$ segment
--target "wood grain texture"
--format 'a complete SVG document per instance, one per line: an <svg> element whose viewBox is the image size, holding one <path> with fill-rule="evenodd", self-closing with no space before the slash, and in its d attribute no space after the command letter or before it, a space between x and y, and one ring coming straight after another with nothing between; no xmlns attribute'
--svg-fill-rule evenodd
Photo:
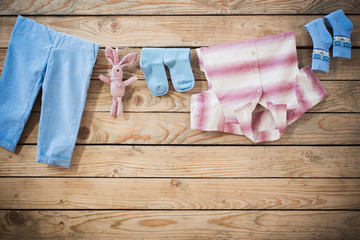
<svg viewBox="0 0 360 240"><path fill-rule="evenodd" d="M15 15L19 14L28 15L155 15L179 15L218 14L226 15L231 14L326 14L341 8L348 14L360 14L360 8L356 0L351 0L341 1L331 0L323 1L319 0L313 1L309 0L301 1L292 1L290 5L287 1L269 0L264 1L256 0L234 1L219 1L213 0L209 1L193 0L187 1L177 0L173 1L159 0L154 0L150 2L145 0L131 1L117 1L113 0L104 2L100 2L95 0L80 0L76 1L64 0L62 1L38 0L23 1L19 0L5 0L0 3L0 15Z"/></svg>
<svg viewBox="0 0 360 240"><path fill-rule="evenodd" d="M325 212L321 211L184 211L74 211L0 211L0 224L2 228L2 239L9 239L19 238L24 239L125 239L170 239L214 239L358 239L360 231L360 212L340 211Z"/></svg>
<svg viewBox="0 0 360 240"><path fill-rule="evenodd" d="M342 58L334 58L331 62L331 66L330 73L326 73L316 72L320 79L325 80L334 79L331 82L323 81L324 86L329 91L329 96L323 101L308 112L360 112L360 104L358 100L360 97L360 85L356 82L343 81L335 82L339 80L360 80L360 49L352 49L352 60L345 60ZM175 91L170 80L169 82L169 91L166 95L159 97L152 95L149 91L144 81L139 81L127 87L126 94L124 100L124 111L152 112L155 111L180 112L189 112L191 95L207 90L207 84L205 81L205 75L200 71L195 50L191 50L191 58L192 68L196 79L198 79L193 89L182 93ZM99 74L105 74L111 67L104 55L103 48L99 53L92 77L94 81L91 81L86 102L85 111L109 111L112 101L108 86L97 79ZM126 68L124 79L135 76L142 80L144 80L144 76L140 68L138 60L133 67ZM303 66L311 62L311 49L298 49L299 65ZM136 52L140 55L141 49L135 48L130 49L120 49L120 55L124 55L130 52ZM6 54L6 49L0 49L0 71L2 67ZM40 98L38 98L34 107L34 111L40 111Z"/></svg>
<svg viewBox="0 0 360 240"><path fill-rule="evenodd" d="M320 80L360 80L360 49L353 48L351 54L351 59L337 58L332 58L331 61L329 71L328 73L316 72L316 74ZM132 67L127 67L124 72L124 78L129 78L134 75L141 79L145 79L143 74L139 65L141 50L141 48L119 48L119 56L124 56L131 52L138 52L138 59ZM99 49L98 55L96 63L93 70L92 79L98 79L99 74L106 74L111 67L111 65L105 57L105 53L104 49ZM301 68L307 65L311 65L312 59L312 49L301 49L297 49L298 64L300 68ZM205 74L201 71L199 66L197 54L195 49L191 49L191 64L195 79L200 80L206 80ZM5 49L0 49L0 64L5 55ZM169 80L170 78L169 74L167 75Z"/></svg>
<svg viewBox="0 0 360 240"><path fill-rule="evenodd" d="M0 0L0 72L4 62L6 50L17 14L22 14L57 31L77 36L101 44L101 48L93 72L85 109L70 169L35 163L36 149L40 104L37 100L15 154L0 148L0 239L252 239L359 239L360 232L360 48L360 3L356 0L296 0L292 1L276 0L222 0L126 1L64 0L60 1L38 0ZM355 26L351 38L353 46L351 59L331 58L329 73L317 73L330 95L287 129L283 137L278 141L254 145L245 137L214 132L203 132L190 129L190 96L207 89L206 77L200 70L194 48L258 38L294 30L296 36L299 67L311 64L312 44L310 36L304 29L305 24L338 9L343 9ZM142 47L191 47L191 67L197 80L193 90L183 93L175 92L170 82L170 92L162 97L154 97L148 90L138 60L134 66L125 69L124 79L136 75L140 80L129 87L124 100L125 116L115 119L108 117L111 101L109 87L98 80L98 75L106 73L111 67L103 55L105 45L120 47L120 56L133 52L141 53Z"/></svg>
<svg viewBox="0 0 360 240"><path fill-rule="evenodd" d="M351 59L337 58L331 58L329 73L317 72L316 73L320 80L360 80L360 49L354 48L352 51ZM134 52L138 53L138 57L137 60L133 66L124 68L124 79L134 76L143 81L145 78L139 65L141 50L141 48L119 48L119 56L124 56L129 53ZM105 50L100 48L91 78L94 80L98 80L99 74L107 74L109 69L111 69L111 64L105 59ZM195 49L191 49L191 64L193 73L196 80L206 80L205 74L200 70L197 55ZM312 49L297 49L299 66L301 68L307 65L311 65ZM5 48L0 48L0 72L2 69L7 49ZM170 81L170 77L168 73L168 78Z"/></svg>
<svg viewBox="0 0 360 240"><path fill-rule="evenodd" d="M130 144L207 144L211 145L216 144L232 145L253 144L249 139L241 135L235 135L218 132L209 132L194 130L190 129L190 113L124 113L123 117L115 118L111 118L108 112L84 112L77 140L77 143L96 144L119 144L123 143ZM288 144L305 145L360 144L360 115L356 113L350 114L320 114L306 113L293 124L287 127L285 134L279 140L272 142L267 142L268 145ZM39 113L32 113L18 143L36 143L37 137L39 117Z"/></svg>
<svg viewBox="0 0 360 240"><path fill-rule="evenodd" d="M285 15L265 16L261 15L259 16L135 16L119 16L87 17L81 16L77 17L71 16L66 17L50 16L43 16L31 17L33 20L52 28L57 31L74 35L93 42L98 43L102 46L108 45L122 47L135 47L158 46L162 47L189 46L193 47L198 46L203 46L227 43L252 39L293 31L295 32L297 45L303 47L311 47L313 44L310 36L305 30L304 25L309 22L323 16L315 15L308 16L290 15ZM7 47L13 27L17 17L0 17L0 47ZM360 46L360 28L354 28L351 35L352 46L356 47ZM353 23L360 22L360 15L350 15L349 18Z"/></svg>
<svg viewBox="0 0 360 240"><path fill-rule="evenodd" d="M0 209L7 209L345 209L349 210L360 209L360 179L212 179L142 178L28 178L9 178L3 177L0 186Z"/></svg>
<svg viewBox="0 0 360 240"><path fill-rule="evenodd" d="M218 177L230 178L237 177L324 177L328 178L351 177L360 177L360 150L358 146L319 147L299 146L275 147L263 146L251 147L243 146L239 147L227 146L208 147L204 146L115 146L76 146L72 159L70 169L50 165L35 163L37 146L19 146L14 154L4 149L0 148L0 176L35 176L80 177L197 177L201 178Z"/></svg>
<svg viewBox="0 0 360 240"><path fill-rule="evenodd" d="M145 81L139 80L126 88L126 92L123 100L124 112L190 112L191 99L191 95L202 92L207 91L208 86L206 81L196 81L193 89L185 92L178 92L174 90L171 81L169 81L169 92L165 95L159 97L152 94L150 92ZM358 81L323 81L323 85L327 90L329 94L327 98L317 105L309 110L309 112L319 112L323 113L330 112L360 112L360 85ZM85 106L85 111L104 111L109 112L112 104L112 98L110 94L110 87L99 80L92 80L90 85ZM39 95L34 105L33 112L39 112L41 108L40 104L41 100Z"/></svg>

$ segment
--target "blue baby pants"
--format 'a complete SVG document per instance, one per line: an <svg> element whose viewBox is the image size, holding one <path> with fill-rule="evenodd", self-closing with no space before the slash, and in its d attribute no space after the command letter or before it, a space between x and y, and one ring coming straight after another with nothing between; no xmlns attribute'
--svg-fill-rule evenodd
<svg viewBox="0 0 360 240"><path fill-rule="evenodd" d="M39 91L42 86L42 102L38 138L37 142L38 148L36 161L60 166L69 167L79 128L93 66L95 62L99 46L94 43L69 35L57 32L30 19L19 16L14 27L9 44L0 81L0 145L10 151L14 151Z"/></svg>

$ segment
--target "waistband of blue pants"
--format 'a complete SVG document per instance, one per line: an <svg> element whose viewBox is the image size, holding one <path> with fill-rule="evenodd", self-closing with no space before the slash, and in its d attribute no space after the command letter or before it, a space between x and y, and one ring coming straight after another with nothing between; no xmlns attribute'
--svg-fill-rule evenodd
<svg viewBox="0 0 360 240"><path fill-rule="evenodd" d="M99 47L99 45L90 41L86 40L83 39L73 35L67 34L60 32L58 32L50 28L31 19L18 15L18 17L14 27L13 30L12 34L14 34L20 27L22 28L26 28L26 25L34 25L31 27L39 28L43 28L44 30L49 32L53 37L53 45L55 45L62 39L69 40L73 42L76 42L82 46L88 48L91 52L92 61L93 60L97 59L96 58ZM74 44L70 45L68 46L73 46ZM41 38L41 36L38 37Z"/></svg>

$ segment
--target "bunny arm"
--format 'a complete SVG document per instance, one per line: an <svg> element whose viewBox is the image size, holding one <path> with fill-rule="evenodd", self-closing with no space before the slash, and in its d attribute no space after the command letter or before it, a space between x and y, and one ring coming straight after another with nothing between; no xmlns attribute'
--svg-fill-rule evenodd
<svg viewBox="0 0 360 240"><path fill-rule="evenodd" d="M111 83L111 82L110 78L107 77L101 74L100 76L99 74L99 79L104 82L110 85Z"/></svg>
<svg viewBox="0 0 360 240"><path fill-rule="evenodd" d="M137 77L132 77L127 80L123 82L125 86L127 86L136 81L137 81Z"/></svg>

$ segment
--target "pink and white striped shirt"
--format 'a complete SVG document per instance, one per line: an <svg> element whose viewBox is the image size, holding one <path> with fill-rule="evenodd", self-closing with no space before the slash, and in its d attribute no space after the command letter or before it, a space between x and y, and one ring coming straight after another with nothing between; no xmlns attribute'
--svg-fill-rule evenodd
<svg viewBox="0 0 360 240"><path fill-rule="evenodd" d="M229 133L245 135L254 142L274 141L280 138L287 126L297 120L300 116L327 96L327 92L317 77L308 66L299 70L296 52L295 32L290 32L274 36L241 42L207 47L202 47L197 50L201 70L205 72L209 87L208 91L193 95L191 99L191 128L206 131L221 131Z"/></svg>

